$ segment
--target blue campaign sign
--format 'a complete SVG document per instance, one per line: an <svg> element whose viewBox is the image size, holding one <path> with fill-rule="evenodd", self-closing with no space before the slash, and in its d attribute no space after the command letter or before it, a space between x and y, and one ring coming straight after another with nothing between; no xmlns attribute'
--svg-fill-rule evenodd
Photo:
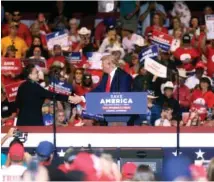
<svg viewBox="0 0 214 182"><path fill-rule="evenodd" d="M157 45L153 45L151 46L150 46L146 48L142 49L142 50L139 55L140 64L141 62L142 64L145 60L145 59L149 57L149 58L153 58L153 59L157 57L158 55L158 47Z"/></svg>
<svg viewBox="0 0 214 182"><path fill-rule="evenodd" d="M65 56L68 62L72 64L72 63L76 63L81 61L82 60L81 57L81 53L79 52L72 52L70 53L69 53L66 55Z"/></svg>
<svg viewBox="0 0 214 182"><path fill-rule="evenodd" d="M124 92L120 93L90 93L86 94L86 110L88 113L99 114L111 115L112 114L116 115L137 114L146 114L147 112L147 93L145 92Z"/></svg>
<svg viewBox="0 0 214 182"><path fill-rule="evenodd" d="M72 85L66 82L64 82L56 80L55 79L55 82L53 78L52 80L50 80L49 90L56 93L65 95L69 95L67 96L71 95L72 91Z"/></svg>
<svg viewBox="0 0 214 182"><path fill-rule="evenodd" d="M49 40L59 36L65 34L65 31L60 31L56 32L50 33L46 35L46 40L49 41Z"/></svg>
<svg viewBox="0 0 214 182"><path fill-rule="evenodd" d="M86 53L87 60L91 60L89 59L93 56L93 52L86 52Z"/></svg>

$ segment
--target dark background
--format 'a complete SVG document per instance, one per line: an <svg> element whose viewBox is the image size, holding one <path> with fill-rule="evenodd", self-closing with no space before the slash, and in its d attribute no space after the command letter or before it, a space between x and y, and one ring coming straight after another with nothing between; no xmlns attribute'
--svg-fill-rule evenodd
<svg viewBox="0 0 214 182"><path fill-rule="evenodd" d="M17 9L21 11L22 12L52 12L56 3L55 1L1 1L5 9L5 11ZM97 12L98 6L98 2L96 1L65 1L65 14L69 16L73 13L77 12L81 12L85 14L93 15ZM208 5L214 6L214 2L212 1L188 1L186 2L191 10L192 11L202 11L205 6ZM173 1L159 1L157 2L163 4L166 10L167 11L172 9L173 5ZM141 4L145 3L147 1L141 1Z"/></svg>

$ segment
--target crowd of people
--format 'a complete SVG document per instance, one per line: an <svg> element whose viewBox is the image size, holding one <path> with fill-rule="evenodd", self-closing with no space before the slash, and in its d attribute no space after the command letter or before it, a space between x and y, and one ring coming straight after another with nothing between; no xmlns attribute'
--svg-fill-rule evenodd
<svg viewBox="0 0 214 182"><path fill-rule="evenodd" d="M10 143L8 153L1 153L1 181L162 181L214 181L214 158L210 160L210 162L207 167L202 165L195 165L187 156L183 155L171 157L167 157L163 159L162 171L156 172L151 166L144 164L137 165L133 162L127 162L119 167L115 158L110 154L101 149L94 150L91 148L83 148L79 150L73 147L69 147L64 154L63 161L61 161L57 158L53 144L48 141L41 141L35 149L35 154L30 154L26 151L23 143L18 138L14 138ZM11 128L1 141L2 146L8 139L13 137L16 130L15 128Z"/></svg>
<svg viewBox="0 0 214 182"><path fill-rule="evenodd" d="M206 35L207 29L204 16L214 14L211 6L204 7L200 17L192 17L190 7L184 2L175 2L173 9L170 13L166 12L163 5L158 2L148 2L140 6L138 2L132 1L120 1L120 19L114 17L106 18L98 24L95 28L81 27L79 21L75 18L67 19L63 14L63 5L60 0L57 4L58 12L52 21L48 21L44 13L38 13L33 24L29 27L22 22L22 15L19 10L11 11L4 10L4 20L2 24L1 54L2 58L15 58L22 63L22 70L18 73L10 72L3 72L1 76L2 84L1 102L2 106L2 125L12 125L16 117L18 126L36 126L53 125L54 105L56 109L56 123L58 127L77 126L107 125L105 120L100 121L102 117L92 116L86 112L84 116L86 103L85 94L89 92L147 92L147 114L141 115L132 115L127 125L175 126L179 123L180 126L214 126L214 96L213 89L214 67L214 39L208 40ZM170 49L165 51L159 47L158 56L153 59L167 68L167 78L162 78L149 72L145 67L144 61L140 61L140 55L142 50L149 47L153 44L151 40L154 31L167 34L173 37ZM63 31L68 34L67 47L56 44L50 49L47 42L47 35L57 31ZM50 90L53 79L62 82L72 89L69 96L59 94L55 95ZM6 90L7 85L13 84L25 80L19 87L15 102L8 100ZM67 58L70 53L81 53L80 61L74 64ZM56 105L53 101L54 96L57 100ZM35 62L39 60L41 64L35 64ZM87 56L93 51L92 57ZM169 25L165 24L169 20Z"/></svg>

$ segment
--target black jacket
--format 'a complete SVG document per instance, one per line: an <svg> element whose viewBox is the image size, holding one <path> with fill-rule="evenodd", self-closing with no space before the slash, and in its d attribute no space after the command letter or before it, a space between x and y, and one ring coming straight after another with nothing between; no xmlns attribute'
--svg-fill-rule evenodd
<svg viewBox="0 0 214 182"><path fill-rule="evenodd" d="M29 80L27 80L27 81L21 84L18 90L17 96L16 99L16 105L19 110L17 124L17 126L40 126L44 125L43 123L42 110L42 106L46 98L51 99L53 99L54 94L50 91L46 90L37 83ZM68 96L67 96L56 94L56 100L64 101L68 101Z"/></svg>

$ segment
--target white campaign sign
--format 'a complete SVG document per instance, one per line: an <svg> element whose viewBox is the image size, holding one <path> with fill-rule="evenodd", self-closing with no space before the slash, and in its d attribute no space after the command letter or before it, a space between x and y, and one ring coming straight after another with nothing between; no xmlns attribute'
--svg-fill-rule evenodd
<svg viewBox="0 0 214 182"><path fill-rule="evenodd" d="M145 69L154 75L162 78L166 78L167 76L167 67L164 66L154 60L150 58L146 58L145 61Z"/></svg>
<svg viewBox="0 0 214 182"><path fill-rule="evenodd" d="M214 39L214 14L212 15L207 15L205 16L207 31L207 39L209 40Z"/></svg>

